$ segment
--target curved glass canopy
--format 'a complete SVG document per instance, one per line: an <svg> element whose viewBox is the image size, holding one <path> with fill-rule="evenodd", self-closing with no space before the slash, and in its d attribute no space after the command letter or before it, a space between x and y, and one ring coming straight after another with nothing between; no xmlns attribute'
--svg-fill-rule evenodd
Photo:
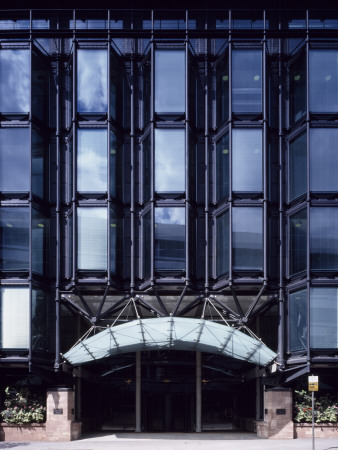
<svg viewBox="0 0 338 450"><path fill-rule="evenodd" d="M140 319L108 328L87 339L81 341L65 354L62 356L73 365L78 365L108 357L129 352L160 350L185 350L219 354L253 363L262 366L267 366L277 355L260 341L249 336L229 326L201 319L197 319L177 317L165 317L150 319Z"/></svg>

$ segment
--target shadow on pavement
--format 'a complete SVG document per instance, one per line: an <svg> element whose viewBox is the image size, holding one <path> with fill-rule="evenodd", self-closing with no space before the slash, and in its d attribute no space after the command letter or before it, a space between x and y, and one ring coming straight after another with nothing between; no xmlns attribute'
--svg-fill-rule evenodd
<svg viewBox="0 0 338 450"><path fill-rule="evenodd" d="M89 440L93 439L98 440L114 440L112 441L121 440L190 440L195 441L208 440L261 440L255 433L245 432L235 432L191 433L164 432L162 433L132 433L128 432L108 433L100 432L102 433L91 433L83 434L80 440Z"/></svg>

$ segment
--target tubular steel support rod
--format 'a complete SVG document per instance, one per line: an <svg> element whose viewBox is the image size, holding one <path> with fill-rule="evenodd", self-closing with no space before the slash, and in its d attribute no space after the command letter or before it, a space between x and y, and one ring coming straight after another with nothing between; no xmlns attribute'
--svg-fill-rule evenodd
<svg viewBox="0 0 338 450"><path fill-rule="evenodd" d="M73 40L73 74L74 72L73 81L73 114L72 121L73 141L72 164L72 207L73 221L72 232L73 236L72 243L73 258L72 277L72 282L75 283L76 277L77 255L76 233L77 225L76 193L76 159L77 137L76 133L77 131L76 122L77 100L77 94L76 90L77 82L77 44L75 38ZM74 21L75 19L75 10L74 12Z"/></svg>
<svg viewBox="0 0 338 450"><path fill-rule="evenodd" d="M185 260L186 271L185 278L186 284L189 284L190 276L190 232L190 205L191 201L190 196L190 177L189 144L189 86L189 65L188 67L189 60L188 41L187 30L186 30L185 53L185 160L186 174L185 189L186 193L185 200L185 218L186 222L185 227L186 231L185 254ZM193 179L195 178L196 174L193 174Z"/></svg>
<svg viewBox="0 0 338 450"><path fill-rule="evenodd" d="M111 280L111 250L110 252L111 246L111 182L110 184L111 177L110 175L112 170L110 162L110 135L111 113L111 105L109 100L107 103L107 165L108 169L107 178L107 238L107 282L109 287ZM112 88L111 83L111 79L110 75L111 71L111 51L110 46L108 40L107 47L107 55L108 75L108 93L110 93Z"/></svg>
<svg viewBox="0 0 338 450"><path fill-rule="evenodd" d="M198 432L202 432L202 420L201 422L202 414L202 395L201 380L202 376L201 357L201 352L197 351L196 352L196 420L195 431Z"/></svg>
<svg viewBox="0 0 338 450"><path fill-rule="evenodd" d="M306 71L306 79L307 83L306 94L307 103L306 108L307 112L306 119L307 130L306 128L307 137L307 141L306 145L307 151L307 197L306 201L307 221L307 233L306 256L306 270L307 278L306 276L307 294L307 362L309 366L311 360L310 341L310 207L311 203L310 188L310 172L309 149L310 127L309 91L309 32L308 9L306 12Z"/></svg>
<svg viewBox="0 0 338 450"><path fill-rule="evenodd" d="M268 235L267 237L268 203L267 173L267 97L266 62L266 31L264 26L264 36L262 49L263 53L263 118L263 185L263 252L264 256L263 265L263 278L266 283L268 274L267 271L267 260L268 256L267 251ZM264 12L264 23L265 25L265 10Z"/></svg>
<svg viewBox="0 0 338 450"><path fill-rule="evenodd" d="M208 92L208 69L207 44L208 40L206 38L205 41L204 70L205 87L204 85L205 127L204 134L205 156L205 290L207 291L209 287L209 156L208 152L209 132L209 125Z"/></svg>
<svg viewBox="0 0 338 450"><path fill-rule="evenodd" d="M232 42L231 29L229 32L229 52L228 56L229 60L229 285L231 286L233 279L233 256L232 245L233 241L232 236L232 222L233 208L232 185L233 185L232 178L232 123L233 119L232 114ZM231 23L231 12L229 9L229 23Z"/></svg>
<svg viewBox="0 0 338 450"><path fill-rule="evenodd" d="M135 397L135 413L136 419L135 428L135 432L141 432L142 430L141 417L141 353L142 352L138 351L135 356L136 356L136 376Z"/></svg>
<svg viewBox="0 0 338 450"><path fill-rule="evenodd" d="M153 38L153 33L152 31L151 49L151 99L150 103L151 107L151 129L150 133L151 143L151 164L150 177L151 199L150 198L151 206L151 254L150 258L151 262L151 283L153 284L155 280L155 266L154 259L155 255L154 248L155 232L154 228L155 224L155 214L154 205L155 201L154 196L154 173L155 169L154 164L154 151L155 147L154 142L155 135L154 124L155 117L154 116L154 96L155 82L154 78L155 62L155 54ZM152 12L152 29L153 31L153 10Z"/></svg>
<svg viewBox="0 0 338 450"><path fill-rule="evenodd" d="M134 74L134 69L135 59L134 50L135 42L134 40L133 51L131 56L130 79L131 77L130 92L131 114L130 119L131 123L130 126L130 147L131 169L131 202L130 206L131 226L131 248L130 285L131 293L133 296L133 292L135 285L135 202L134 193L135 189L134 184L135 171L134 166L135 165L134 160L135 131L134 116Z"/></svg>

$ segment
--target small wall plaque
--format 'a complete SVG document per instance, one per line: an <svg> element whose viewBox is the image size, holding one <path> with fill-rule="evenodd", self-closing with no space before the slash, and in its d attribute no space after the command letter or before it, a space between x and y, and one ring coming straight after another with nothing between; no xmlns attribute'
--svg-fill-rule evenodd
<svg viewBox="0 0 338 450"><path fill-rule="evenodd" d="M54 414L57 415L62 415L63 413L63 409L62 408L60 409L54 409Z"/></svg>
<svg viewBox="0 0 338 450"><path fill-rule="evenodd" d="M286 410L284 409L276 409L276 414L279 415L284 415L286 414Z"/></svg>

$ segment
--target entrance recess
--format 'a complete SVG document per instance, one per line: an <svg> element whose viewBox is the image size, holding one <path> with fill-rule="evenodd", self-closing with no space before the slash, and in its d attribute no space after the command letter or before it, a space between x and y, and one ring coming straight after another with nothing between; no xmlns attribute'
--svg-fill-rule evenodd
<svg viewBox="0 0 338 450"><path fill-rule="evenodd" d="M197 319L177 317L165 317L150 319L140 319L108 328L91 337L79 342L63 356L68 362L74 366L124 353L166 349L195 351L219 354L246 361L261 366L267 366L277 355L259 340L255 339L232 327L202 319Z"/></svg>

